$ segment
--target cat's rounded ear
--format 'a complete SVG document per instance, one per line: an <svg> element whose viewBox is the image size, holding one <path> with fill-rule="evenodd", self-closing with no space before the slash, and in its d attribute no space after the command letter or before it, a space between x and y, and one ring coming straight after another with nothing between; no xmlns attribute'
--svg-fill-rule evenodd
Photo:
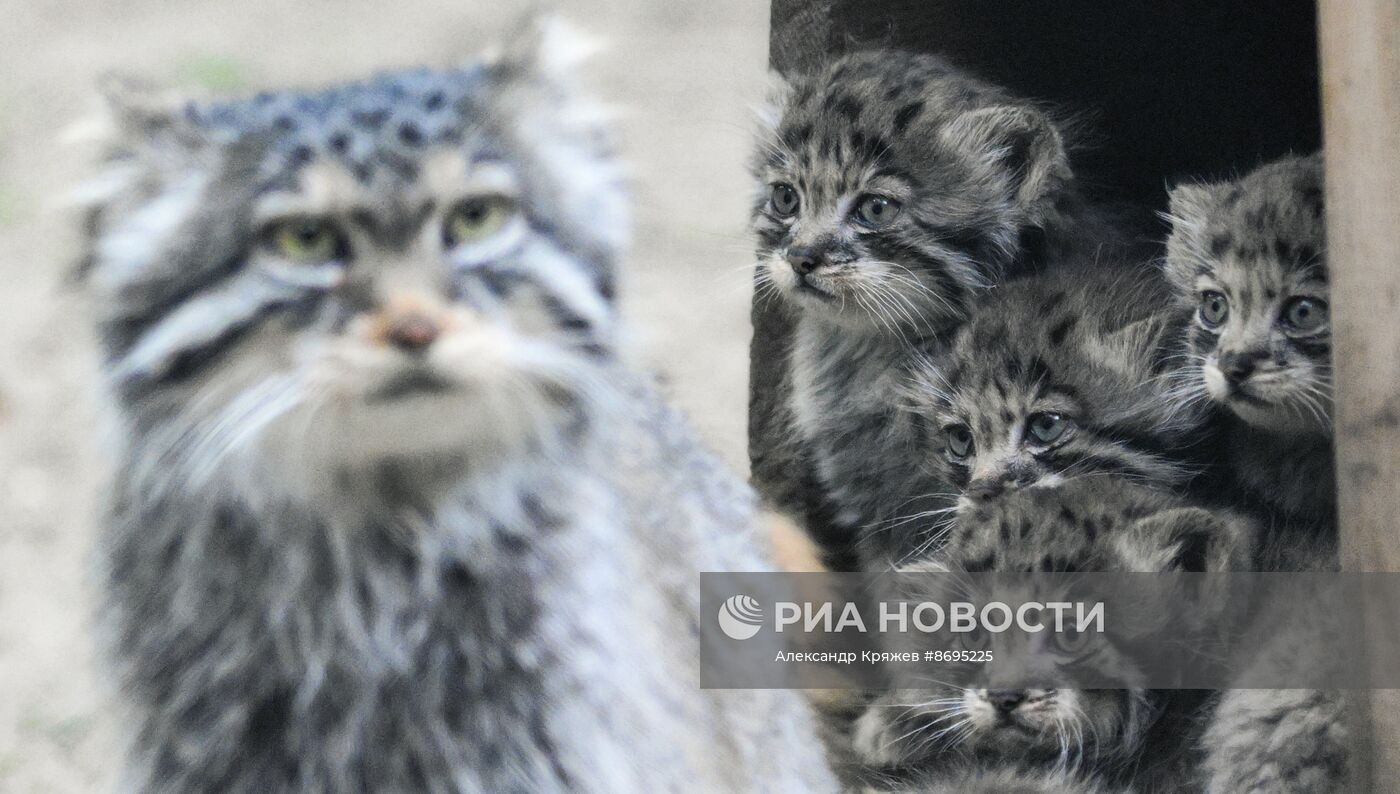
<svg viewBox="0 0 1400 794"><path fill-rule="evenodd" d="M65 141L90 150L98 165L97 173L68 192L64 206L83 217L82 225L87 232L85 243L71 274L76 279L84 279L97 267L97 243L118 214L130 212L164 192L173 183L208 171L216 159L208 155L216 150L209 135L189 114L190 100L153 85L127 76L107 75L97 82L101 108L65 131ZM173 229L175 211L158 220ZM155 225L158 213L152 212L145 220ZM181 209L188 210L193 204L187 201ZM160 206L176 206L173 201Z"/></svg>
<svg viewBox="0 0 1400 794"><path fill-rule="evenodd" d="M1106 351L1102 358L1109 361L1122 361L1134 364L1155 359L1171 331L1170 315L1160 312L1154 312L1145 317L1133 320L1089 338L1091 348L1097 346Z"/></svg>
<svg viewBox="0 0 1400 794"><path fill-rule="evenodd" d="M77 138L84 132L118 148L131 150L176 148L186 150L199 149L208 142L204 130L188 116L189 100L172 91L127 75L108 74L98 80L98 91L104 103L104 112L100 118L85 128L79 126Z"/></svg>
<svg viewBox="0 0 1400 794"><path fill-rule="evenodd" d="M946 143L968 153L990 171L1008 175L1018 203L1024 206L1032 205L1071 176L1068 154L1062 135L1049 117L1034 108L1023 106L996 106L967 112L946 126L941 133Z"/></svg>
<svg viewBox="0 0 1400 794"><path fill-rule="evenodd" d="M1253 521L1233 512L1192 507L1182 507L1165 510L1139 519L1116 540L1132 571L1165 574L1211 574L1206 576L1177 576L1166 580L1172 584L1170 601L1175 614L1192 629L1231 624L1248 601L1241 592L1241 578L1222 574L1253 571L1259 532Z"/></svg>
<svg viewBox="0 0 1400 794"><path fill-rule="evenodd" d="M1257 532L1250 521L1232 513L1215 511L1195 507L1182 507L1161 511L1137 520L1126 533L1118 539L1119 549L1133 570L1143 572L1216 573L1249 570L1252 559Z"/></svg>
<svg viewBox="0 0 1400 794"><path fill-rule="evenodd" d="M583 64L599 47L597 41L579 33L556 15L533 15L496 53L488 55L485 63L490 122L507 146L532 162L532 198L579 238L576 243L601 269L600 282L604 291L611 293L612 267L630 238L626 181L619 161L615 127L617 113L610 106L595 100L587 88Z"/></svg>
<svg viewBox="0 0 1400 794"><path fill-rule="evenodd" d="M542 12L528 16L514 34L510 36L499 51L488 54L487 61L504 69L508 76L541 80L553 83L573 83L578 68L603 49L600 40L584 34L557 14Z"/></svg>
<svg viewBox="0 0 1400 794"><path fill-rule="evenodd" d="M793 94L793 83L776 70L769 69L763 99L756 109L755 114L764 133L774 133L781 123L784 114Z"/></svg>
<svg viewBox="0 0 1400 794"><path fill-rule="evenodd" d="M1172 226L1167 241L1167 255L1164 265L1165 275L1181 294L1194 295L1199 265L1209 254L1205 238L1205 225L1218 203L1219 186L1202 183L1183 183L1170 188L1168 210L1162 217Z"/></svg>
<svg viewBox="0 0 1400 794"><path fill-rule="evenodd" d="M1216 201L1216 189L1213 185L1202 183L1183 183L1174 186L1169 190L1168 203L1168 214L1173 222L1179 221L1188 225L1201 222L1212 212Z"/></svg>

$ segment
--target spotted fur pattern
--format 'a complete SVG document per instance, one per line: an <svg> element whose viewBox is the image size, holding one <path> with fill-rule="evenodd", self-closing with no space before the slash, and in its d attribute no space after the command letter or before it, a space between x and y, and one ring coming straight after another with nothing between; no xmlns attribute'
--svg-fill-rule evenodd
<svg viewBox="0 0 1400 794"><path fill-rule="evenodd" d="M878 698L856 724L855 745L866 762L883 768L933 770L974 759L991 765L1024 764L1061 769L1083 766L1115 784L1131 784L1145 791L1172 791L1197 764L1190 720L1200 706L1200 694L1130 689L1102 690L1051 689L999 690L939 686L927 689L893 691ZM1120 479L1079 477L1052 487L1022 489L976 505L958 517L943 548L929 558L905 566L902 571L1003 572L1143 572L1247 570L1252 562L1256 531L1248 519L1227 512L1205 509L1170 493ZM1076 659L1079 664L1104 664L1118 671L1128 657L1108 658L1098 649L1092 658Z"/></svg>
<svg viewBox="0 0 1400 794"><path fill-rule="evenodd" d="M808 464L831 510L812 530L832 559L846 559L861 528L883 518L883 505L900 504L913 430L894 400L902 366L911 350L937 351L987 286L1078 254L1092 262L1098 246L1113 246L1108 224L1082 200L1073 180L1062 132L1044 111L931 56L875 50L850 55L779 90L771 125L761 133L753 168L757 189L753 212L760 299L779 300L796 313L797 330L788 362L787 404L799 451L791 476L801 479Z"/></svg>
<svg viewBox="0 0 1400 794"><path fill-rule="evenodd" d="M1272 162L1231 183L1182 185L1172 190L1166 271L1176 287L1179 303L1195 314L1186 374L1193 387L1187 398L1216 405L1228 416L1228 461L1245 499L1270 515L1274 528L1260 564L1267 570L1325 570L1336 566L1335 499L1332 442L1332 373L1323 193L1324 164L1320 154ZM1213 711L1203 739L1205 788L1211 794L1240 794L1265 791L1322 794L1349 790L1345 699L1339 692L1247 689L1226 691Z"/></svg>
<svg viewBox="0 0 1400 794"><path fill-rule="evenodd" d="M547 19L525 31L496 58L459 71L398 73L324 91L271 93L250 100L180 107L145 94L114 96L114 135L102 175L91 188L87 264L121 444L103 548L105 623L131 716L129 789L144 792L578 792L834 790L804 706L789 692L731 694L698 690L695 570L764 570L747 492L617 358L612 269L625 235L624 199L599 110L574 94L569 40Z"/></svg>
<svg viewBox="0 0 1400 794"><path fill-rule="evenodd" d="M922 361L913 368L906 396L921 433L921 460L959 495L954 509L903 519L891 536L870 532L867 541L885 543L882 552L916 557L936 547L956 513L1021 487L1051 487L1072 478L1107 476L1165 489L1181 488L1204 466L1212 435L1208 414L1198 406L1177 399L1183 311L1170 307L1164 282L1146 267L1050 274L1004 285L979 304L941 359Z"/></svg>
<svg viewBox="0 0 1400 794"><path fill-rule="evenodd" d="M1217 404L1231 416L1231 465L1241 486L1287 521L1308 520L1331 525L1335 506L1335 483L1332 471L1332 374L1325 227L1323 213L1323 160L1316 155L1273 162L1232 183L1183 185L1172 190L1166 271L1175 285L1180 304L1195 311L1188 366L1195 388L1187 398Z"/></svg>
<svg viewBox="0 0 1400 794"><path fill-rule="evenodd" d="M1225 692L1201 741L1207 755L1203 766L1208 794L1261 794L1268 791L1283 794L1340 794L1354 790L1349 784L1349 736L1345 694L1339 691L1238 689Z"/></svg>
<svg viewBox="0 0 1400 794"><path fill-rule="evenodd" d="M1203 789L1208 794L1238 794L1272 792L1287 794L1337 794L1352 790L1347 693L1335 690L1246 688L1223 691L1211 708L1201 740ZM1267 602L1259 604L1254 620L1261 626L1287 625L1292 631L1278 632L1267 629L1251 638L1264 650L1250 658L1240 680L1256 682L1263 678L1286 680L1312 676L1318 647L1328 654L1345 642L1339 635L1334 606L1319 604L1301 610ZM1263 540L1273 548L1261 554L1260 570L1317 572L1339 570L1335 537L1320 536L1308 525L1292 528L1274 525Z"/></svg>

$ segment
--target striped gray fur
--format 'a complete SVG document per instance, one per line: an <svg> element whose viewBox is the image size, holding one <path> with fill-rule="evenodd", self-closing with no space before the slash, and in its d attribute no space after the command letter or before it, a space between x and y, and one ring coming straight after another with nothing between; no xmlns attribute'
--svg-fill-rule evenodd
<svg viewBox="0 0 1400 794"><path fill-rule="evenodd" d="M996 289L977 304L943 356L915 363L906 388L908 407L919 431L919 459L931 476L947 484L958 499L952 508L894 518L864 539L872 547L867 556L898 560L935 550L957 513L1023 487L1048 487L1076 477L1114 477L1165 490L1185 488L1207 465L1214 450L1212 421L1202 406L1180 400L1181 335L1189 316L1171 303L1165 282L1152 267L1145 265L1054 272L1021 279Z"/></svg>
<svg viewBox="0 0 1400 794"><path fill-rule="evenodd" d="M1194 309L1189 375L1194 387L1190 398L1219 406L1228 421L1228 462L1233 473L1234 495L1270 517L1269 549L1261 558L1261 570L1335 570L1337 564L1336 493L1332 443L1332 373L1322 155L1276 160L1230 183L1181 185L1172 190L1169 216L1173 226L1165 265L1182 305ZM1223 692L1203 736L1205 789L1210 794L1241 794L1260 791L1313 794L1349 791L1348 724L1343 693L1333 691L1240 689Z"/></svg>
<svg viewBox="0 0 1400 794"><path fill-rule="evenodd" d="M856 723L853 742L863 761L888 777L916 780L948 773L970 763L981 769L1021 768L1045 772L1081 771L1111 786L1129 786L1139 792L1174 792L1197 775L1199 718L1206 693L1133 689L1043 689L1001 690L934 684L922 688L894 690L877 697ZM1116 476L1070 478L1052 487L1023 488L974 505L959 514L943 547L897 569L906 572L1022 573L1135 572L1220 572L1250 569L1259 530L1247 516L1200 506L1196 501ZM1103 648L1060 651L1068 661L1119 674L1132 669L1132 649ZM1009 710L993 700L1013 693ZM1133 631L1149 635L1154 627L1134 624ZM1007 652L992 640L989 646L997 656Z"/></svg>
<svg viewBox="0 0 1400 794"><path fill-rule="evenodd" d="M833 567L855 567L856 536L900 502L913 439L909 421L897 410L896 389L911 351L935 355L981 293L992 284L1072 258L1090 262L1118 241L1112 223L1082 198L1071 174L1064 135L1046 112L931 56L894 51L867 51L849 55L780 87L752 164L757 188L752 223L757 242L759 300L779 300L797 316L794 338L781 379L790 437L766 440L774 449L753 448L755 471L774 480L758 482L766 496L798 514L812 512L795 497L814 484L819 509L802 517ZM772 456L791 459L788 466L775 465Z"/></svg>
<svg viewBox="0 0 1400 794"><path fill-rule="evenodd" d="M1266 791L1284 794L1337 794L1352 791L1350 725L1347 693L1337 690L1244 688L1223 691L1212 705L1200 741L1203 756L1201 780L1205 794L1243 794ZM1268 651L1257 654L1240 676L1242 681L1299 679L1314 676L1315 648L1333 649L1346 643L1338 634L1339 624L1330 604L1299 610L1272 603L1257 604L1259 626L1288 625L1294 631L1271 631L1246 641ZM1340 568L1335 534L1319 533L1311 522L1285 526L1274 520L1260 540L1263 545L1256 569L1266 571L1336 572Z"/></svg>
<svg viewBox="0 0 1400 794"><path fill-rule="evenodd" d="M497 57L453 72L401 72L321 91L271 93L247 100L182 107L143 93L114 95L114 139L91 190L85 274L95 298L119 442L111 505L102 546L105 627L130 718L129 789L146 792L468 792L834 791L805 703L791 692L730 693L698 690L697 570L766 570L749 490L700 446L682 420L618 360L613 265L627 236L625 202L603 112L575 92L571 37L544 19L514 38Z"/></svg>
<svg viewBox="0 0 1400 794"><path fill-rule="evenodd" d="M1235 182L1179 185L1171 193L1170 219L1173 224L1165 266L1181 304L1195 311L1188 366L1195 388L1188 397L1220 406L1229 418L1230 465L1238 485L1255 500L1287 522L1309 521L1329 527L1335 522L1335 479L1332 468L1332 377L1323 192L1324 165L1320 155L1289 158L1265 165Z"/></svg>

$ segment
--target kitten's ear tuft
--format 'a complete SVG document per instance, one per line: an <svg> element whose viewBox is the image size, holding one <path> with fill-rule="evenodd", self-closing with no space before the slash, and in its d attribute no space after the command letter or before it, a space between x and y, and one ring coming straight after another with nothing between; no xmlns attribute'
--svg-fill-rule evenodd
<svg viewBox="0 0 1400 794"><path fill-rule="evenodd" d="M1120 548L1138 572L1214 573L1247 570L1253 557L1255 533L1250 522L1233 514L1223 514L1196 507L1185 507L1165 510L1138 520L1120 541Z"/></svg>
<svg viewBox="0 0 1400 794"><path fill-rule="evenodd" d="M576 70L593 56L603 49L601 41L585 34L556 14L548 11L529 15L518 30L507 41L502 51L489 59L516 75L532 77L550 82L572 82Z"/></svg>
<svg viewBox="0 0 1400 794"><path fill-rule="evenodd" d="M778 71L769 69L763 101L755 108L762 132L772 133L777 130L793 94L793 84Z"/></svg>
<svg viewBox="0 0 1400 794"><path fill-rule="evenodd" d="M1099 333L1087 335L1085 342L1089 350L1110 369L1130 376L1136 381L1153 368L1166 352L1170 334L1170 317L1163 313L1155 313L1148 316ZM1148 406L1137 405L1135 400L1134 408L1144 408ZM1141 385L1148 386L1147 380L1143 379Z"/></svg>
<svg viewBox="0 0 1400 794"><path fill-rule="evenodd" d="M967 112L943 129L942 136L951 144L981 160L990 167L1011 175L1017 200L1024 206L1034 203L1071 175L1067 150L1060 132L1046 115L1030 107L1018 106L997 106Z"/></svg>
<svg viewBox="0 0 1400 794"><path fill-rule="evenodd" d="M1213 211L1216 200L1216 191L1214 186L1202 183L1184 183L1172 187L1169 192L1168 211L1169 218L1174 225L1185 224L1199 224Z"/></svg>
<svg viewBox="0 0 1400 794"><path fill-rule="evenodd" d="M1162 217L1172 226L1167 241L1167 256L1164 262L1164 273L1180 294L1193 296L1197 287L1195 283L1200 266L1212 258L1206 238L1206 222L1215 211L1219 198L1220 186L1203 183L1184 183L1170 188L1168 210Z"/></svg>

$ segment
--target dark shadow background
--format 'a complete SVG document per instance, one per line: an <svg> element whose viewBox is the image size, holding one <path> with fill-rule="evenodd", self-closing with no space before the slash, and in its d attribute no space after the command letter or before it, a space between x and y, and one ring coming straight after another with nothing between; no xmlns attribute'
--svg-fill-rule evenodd
<svg viewBox="0 0 1400 794"><path fill-rule="evenodd" d="M1305 153L1321 147L1321 124L1315 3L1309 0L1262 3L1221 0L1079 0L987 2L983 0L839 0L833 10L832 29L841 45L883 44L941 53L962 66L1022 95L1047 101L1071 111L1088 111L1091 134L1075 163L1092 182L1118 196L1156 206L1165 200L1164 184L1192 177L1221 177L1292 152Z"/></svg>

